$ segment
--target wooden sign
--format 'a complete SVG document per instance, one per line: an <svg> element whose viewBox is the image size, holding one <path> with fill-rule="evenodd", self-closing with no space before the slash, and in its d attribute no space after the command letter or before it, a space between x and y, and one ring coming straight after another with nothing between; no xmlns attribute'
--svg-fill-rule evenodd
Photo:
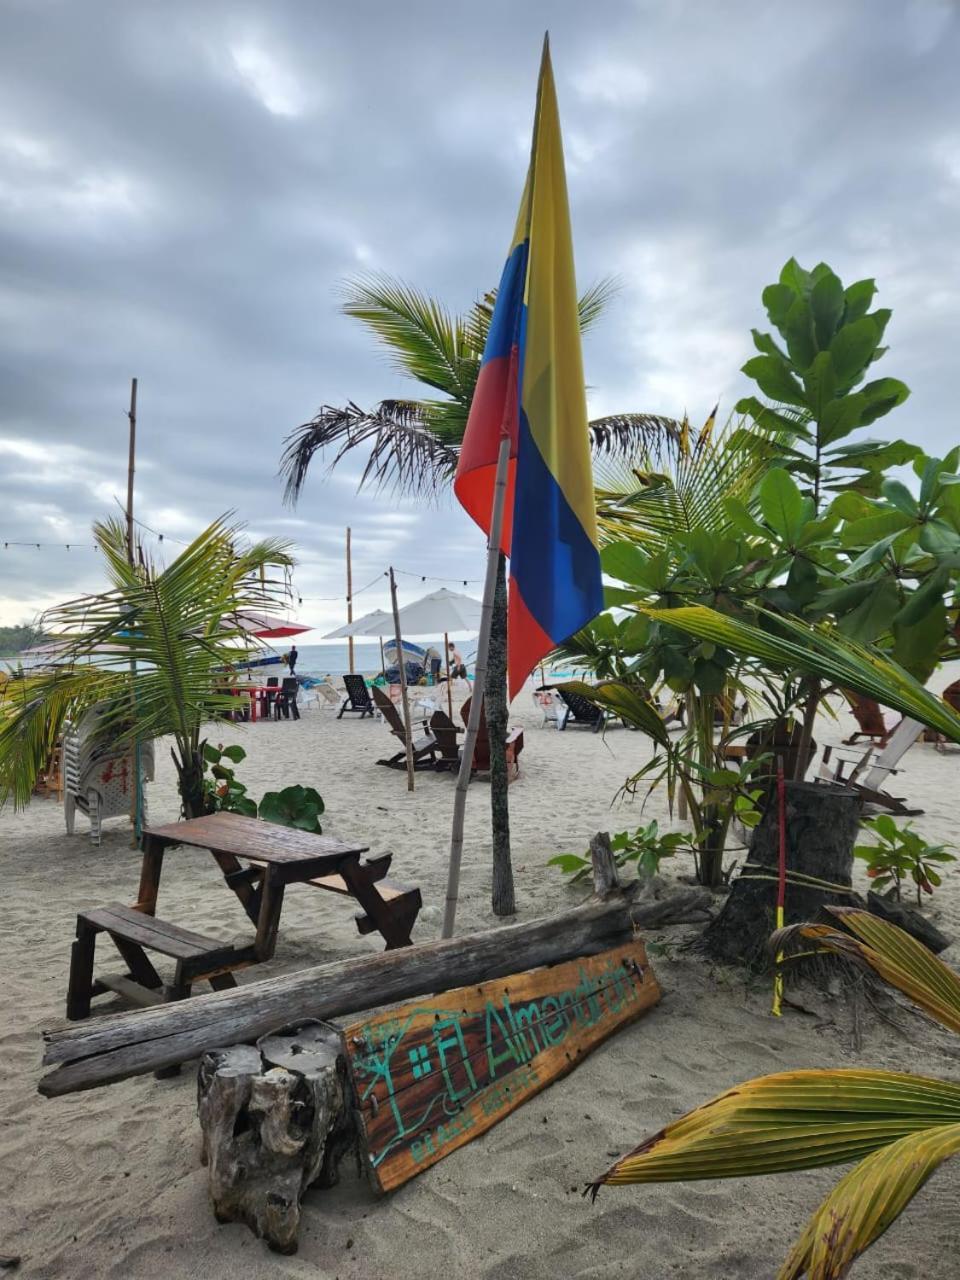
<svg viewBox="0 0 960 1280"><path fill-rule="evenodd" d="M369 1174L377 1190L390 1191L496 1124L532 1096L575 1067L584 1055L660 1000L660 988L647 963L643 942L637 940L603 953L427 997L346 1027L343 1035L358 1107L358 1119Z"/></svg>

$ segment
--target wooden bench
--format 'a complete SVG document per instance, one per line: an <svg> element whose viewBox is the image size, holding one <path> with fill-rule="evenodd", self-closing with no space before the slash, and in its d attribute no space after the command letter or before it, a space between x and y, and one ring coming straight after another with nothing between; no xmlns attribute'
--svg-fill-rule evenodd
<svg viewBox="0 0 960 1280"><path fill-rule="evenodd" d="M379 876L376 881L380 899L390 904L391 912L408 932L412 929L422 905L422 895L419 888ZM314 887L346 896L354 896L342 876L334 874L316 877L305 882ZM378 931L378 926L365 911L358 911L354 916L359 934L366 935ZM388 867L392 855L386 854L383 859ZM366 861L363 865L372 866L372 861Z"/></svg>
<svg viewBox="0 0 960 1280"><path fill-rule="evenodd" d="M71 1021L89 1017L92 996L111 990L138 1004L147 1005L185 998L196 981L207 980L216 991L237 985L230 971L256 962L253 946L240 948L158 919L137 908L115 903L78 912L75 941L72 945L66 1015ZM128 969L127 974L93 976L96 939L101 932L107 932ZM176 961L173 982L166 985L146 953L149 949Z"/></svg>

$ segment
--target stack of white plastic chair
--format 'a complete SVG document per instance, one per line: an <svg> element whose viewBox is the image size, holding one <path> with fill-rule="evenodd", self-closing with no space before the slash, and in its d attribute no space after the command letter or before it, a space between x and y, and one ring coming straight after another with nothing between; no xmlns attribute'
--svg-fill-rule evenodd
<svg viewBox="0 0 960 1280"><path fill-rule="evenodd" d="M101 726L102 709L95 707L85 713L77 725L66 723L63 738L63 774L65 818L67 833L74 834L76 813L78 809L90 819L92 844L100 845L102 821L107 818L130 814L133 807L134 751L129 746L119 749ZM152 742L142 742L139 747L141 790L140 819L146 823L146 800L143 784L154 779L154 752Z"/></svg>
<svg viewBox="0 0 960 1280"><path fill-rule="evenodd" d="M548 689L533 690L533 698L535 707L541 712L542 717L539 727L542 728L552 723L559 729L562 725L566 717L567 709L555 691Z"/></svg>

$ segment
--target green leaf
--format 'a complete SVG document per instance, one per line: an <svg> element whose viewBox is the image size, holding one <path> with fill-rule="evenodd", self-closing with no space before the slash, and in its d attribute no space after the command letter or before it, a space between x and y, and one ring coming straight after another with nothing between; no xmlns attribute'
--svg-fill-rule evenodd
<svg viewBox="0 0 960 1280"><path fill-rule="evenodd" d="M240 746L235 743L224 748L221 755L235 763L241 763L246 757L246 751Z"/></svg>
<svg viewBox="0 0 960 1280"><path fill-rule="evenodd" d="M793 603L795 611L801 611L816 598L818 591L818 574L815 566L806 556L795 556L792 562L785 586L785 590Z"/></svg>
<svg viewBox="0 0 960 1280"><path fill-rule="evenodd" d="M759 501L764 520L786 545L795 545L803 525L813 514L813 504L804 498L799 488L786 470L775 467L769 470L762 480L759 490Z"/></svg>
<svg viewBox="0 0 960 1280"><path fill-rule="evenodd" d="M922 620L930 610L943 603L943 595L949 580L949 573L944 569L940 569L931 574L917 589L912 592L897 615L897 622L906 626L913 626Z"/></svg>
<svg viewBox="0 0 960 1280"><path fill-rule="evenodd" d="M882 495L898 510L912 519L917 517L919 513L917 500L905 485L898 480L888 479L882 483L881 490Z"/></svg>
<svg viewBox="0 0 960 1280"><path fill-rule="evenodd" d="M778 329L782 330L786 316L796 297L794 289L783 283L766 286L761 295L763 304L771 321Z"/></svg>
<svg viewBox="0 0 960 1280"><path fill-rule="evenodd" d="M856 585L868 585L871 589L859 605L840 619L838 626L841 633L863 644L870 643L889 629L900 603L896 582L889 578L884 578L877 582Z"/></svg>
<svg viewBox="0 0 960 1280"><path fill-rule="evenodd" d="M848 435L859 426L868 407L868 401L864 393L852 393L830 401L824 405L819 420L821 445L825 447Z"/></svg>
<svg viewBox="0 0 960 1280"><path fill-rule="evenodd" d="M854 283L847 287L844 294L845 304L844 321L848 324L855 322L867 314L876 291L876 285L874 279L865 279Z"/></svg>
<svg viewBox="0 0 960 1280"><path fill-rule="evenodd" d="M221 758L221 752L209 742L204 742L202 750L202 757L204 761L209 764L218 764Z"/></svg>
<svg viewBox="0 0 960 1280"><path fill-rule="evenodd" d="M762 392L777 402L802 407L807 406L807 399L801 386L783 361L771 356L757 356L747 361L741 371L756 381Z"/></svg>
<svg viewBox="0 0 960 1280"><path fill-rule="evenodd" d="M793 293L806 293L809 289L812 279L811 273L801 268L795 258L791 257L781 270L779 279L781 284L789 287Z"/></svg>
<svg viewBox="0 0 960 1280"><path fill-rule="evenodd" d="M548 860L547 865L559 867L563 874L573 874L582 870L590 865L589 860L574 854L560 854Z"/></svg>
<svg viewBox="0 0 960 1280"><path fill-rule="evenodd" d="M740 533L747 537L769 540L769 532L753 517L745 504L737 499L733 498L726 498L723 504L731 525Z"/></svg>
<svg viewBox="0 0 960 1280"><path fill-rule="evenodd" d="M809 368L817 354L818 350L814 333L813 318L809 303L805 296L800 295L795 297L779 327L784 334L790 359L798 370L802 372Z"/></svg>
<svg viewBox="0 0 960 1280"><path fill-rule="evenodd" d="M649 556L634 544L626 541L619 541L603 547L600 556L602 569L605 574L626 583L645 583L649 560Z"/></svg>
<svg viewBox="0 0 960 1280"><path fill-rule="evenodd" d="M825 350L820 352L804 375L804 385L806 393L806 402L815 421L822 424L827 409L834 401L837 390L837 384L830 352ZM833 441L827 439L823 430L821 430L821 443L829 443Z"/></svg>
<svg viewBox="0 0 960 1280"><path fill-rule="evenodd" d="M841 387L853 386L866 370L879 343L878 327L872 318L865 317L855 322L842 325L830 345L830 351L837 380Z"/></svg>
<svg viewBox="0 0 960 1280"><path fill-rule="evenodd" d="M867 425L888 413L907 399L910 393L905 384L894 378L885 378L868 383L861 389L861 393L867 398L868 404L862 418L863 425Z"/></svg>
<svg viewBox="0 0 960 1280"><path fill-rule="evenodd" d="M845 304L844 290L840 279L828 268L816 281L810 291L810 305L813 317L815 338L821 354L826 353L834 338L842 318Z"/></svg>
<svg viewBox="0 0 960 1280"><path fill-rule="evenodd" d="M922 452L919 447L902 440L886 441L864 440L840 446L830 450L828 455L832 465L879 471L909 463L918 457ZM846 397L837 404L843 404L857 397Z"/></svg>

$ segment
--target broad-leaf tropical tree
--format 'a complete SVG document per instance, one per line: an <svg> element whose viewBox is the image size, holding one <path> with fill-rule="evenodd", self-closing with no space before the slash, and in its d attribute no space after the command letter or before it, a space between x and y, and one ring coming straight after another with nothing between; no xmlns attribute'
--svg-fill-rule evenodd
<svg viewBox="0 0 960 1280"><path fill-rule="evenodd" d="M618 1161L593 1186L648 1183L762 1175L859 1161L816 1210L777 1276L777 1280L842 1280L858 1256L883 1234L942 1163L960 1150L960 1082L878 1070L843 1069L790 1071L746 1081L668 1125ZM960 1033L960 977L907 933L869 913L849 908L829 908L842 926L803 923L775 934L770 947L780 951L799 940L873 971L948 1029Z"/></svg>
<svg viewBox="0 0 960 1280"><path fill-rule="evenodd" d="M425 397L386 400L367 410L352 402L342 407L324 405L312 419L294 430L286 440L281 462L289 502L299 498L314 456L325 452L333 469L346 457L366 453L360 487L386 488L407 496L432 496L447 491L454 476L493 311L495 293L488 294L462 315L454 315L441 303L413 287L385 276L355 279L346 285L342 311L365 325L389 351L396 371L429 389ZM500 560L485 693L491 749L491 787L494 869L493 907L496 914L512 914L514 906L510 861L505 744L507 729L506 666L506 588L504 560ZM607 416L589 424L595 457L629 457L640 447L680 433L680 425L671 419L643 413ZM586 292L578 305L583 332L598 319L611 294L611 286L604 281Z"/></svg>
<svg viewBox="0 0 960 1280"><path fill-rule="evenodd" d="M250 652L251 640L239 614L246 609L260 611L277 606L286 592L283 571L293 563L286 543L272 539L244 546L241 528L224 516L211 524L166 567L141 559L129 564L125 528L115 520L94 525L94 534L110 584L105 591L66 602L44 615L42 629L57 642L54 661L6 684L0 699L0 801L25 805L67 719L96 704L102 708L101 725L119 745L169 736L185 815L191 818L204 812L204 728L236 711L237 701L223 690L225 672Z"/></svg>

